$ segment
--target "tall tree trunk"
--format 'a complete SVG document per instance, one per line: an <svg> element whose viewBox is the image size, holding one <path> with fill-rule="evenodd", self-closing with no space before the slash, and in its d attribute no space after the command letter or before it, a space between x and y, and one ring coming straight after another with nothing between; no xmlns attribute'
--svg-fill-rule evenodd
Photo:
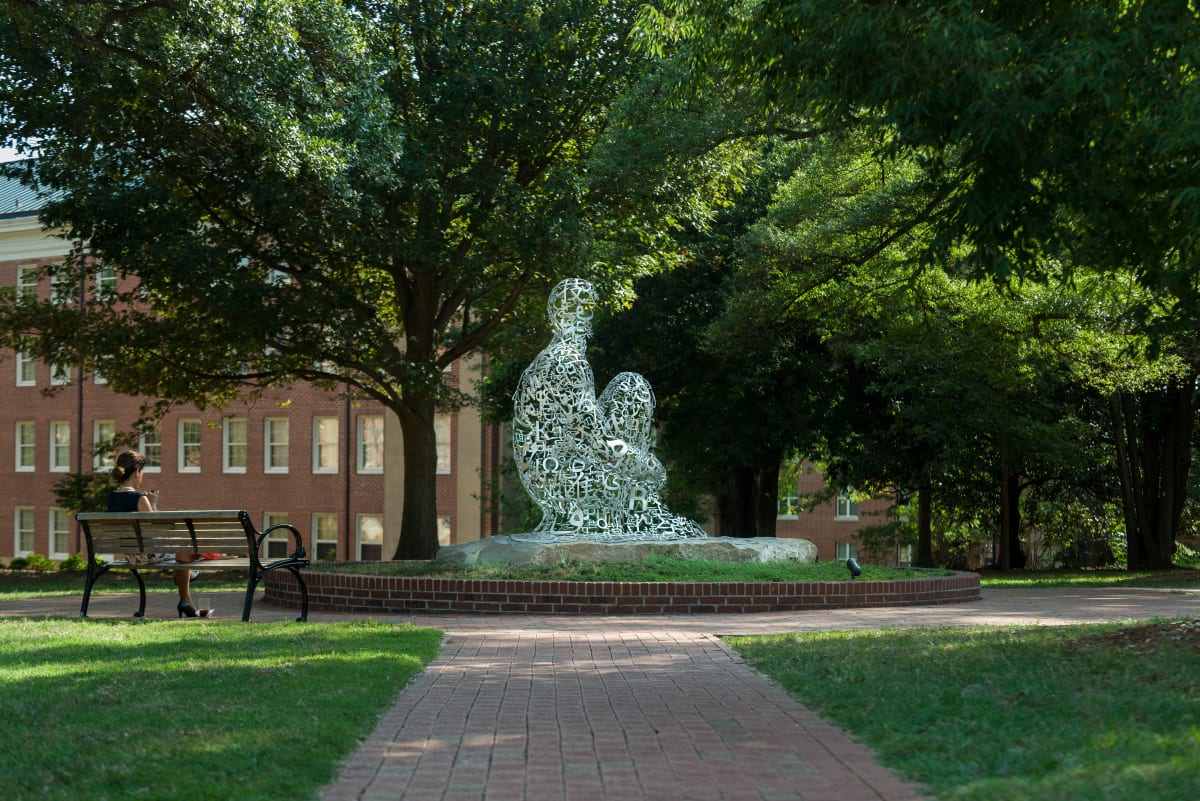
<svg viewBox="0 0 1200 801"><path fill-rule="evenodd" d="M770 464L759 467L756 480L755 515L755 537L776 537L776 523L778 515L778 491L780 468L779 460Z"/></svg>
<svg viewBox="0 0 1200 801"><path fill-rule="evenodd" d="M1021 528L1020 499L1022 491L1020 483L1020 476L1011 473L1007 479L1008 488L1006 493L1008 506L1007 522L1008 530L1007 539L1009 546L1009 564L1012 569L1023 569L1028 564L1028 555L1021 546L1020 534Z"/></svg>
<svg viewBox="0 0 1200 801"><path fill-rule="evenodd" d="M756 470L751 467L740 467L731 471L728 489L718 495L718 536L745 537L753 536L755 521Z"/></svg>
<svg viewBox="0 0 1200 801"><path fill-rule="evenodd" d="M1000 493L999 508L999 541L998 566L1001 571L1008 571L1012 569L1011 554L1009 539L1011 535L1011 528L1010 521L1011 507L1009 495L1011 488L1008 480L1010 473L1010 461L1007 434L1002 434L999 445L1000 465L999 488Z"/></svg>
<svg viewBox="0 0 1200 801"><path fill-rule="evenodd" d="M396 409L404 439L403 453L404 465L404 497L400 537L393 560L418 560L433 559L439 548L437 526L436 439L434 429L436 406L433 401L405 400Z"/></svg>
<svg viewBox="0 0 1200 801"><path fill-rule="evenodd" d="M1127 565L1129 569L1169 569L1171 565L1186 496L1188 475L1191 465L1191 439L1195 424L1196 376L1192 375L1160 391L1139 394L1123 393L1109 397L1109 409L1116 447L1127 543Z"/></svg>
<svg viewBox="0 0 1200 801"><path fill-rule="evenodd" d="M917 526L918 539L916 556L914 566L919 567L934 567L932 548L932 528L931 524L932 492L931 482L927 479L922 479L918 485L918 503Z"/></svg>

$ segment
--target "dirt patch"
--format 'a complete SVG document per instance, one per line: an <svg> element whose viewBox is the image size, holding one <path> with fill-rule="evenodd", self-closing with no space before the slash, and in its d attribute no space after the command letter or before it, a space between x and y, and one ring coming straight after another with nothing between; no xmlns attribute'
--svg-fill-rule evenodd
<svg viewBox="0 0 1200 801"><path fill-rule="evenodd" d="M1175 569L1148 576L1142 576L1135 580L1137 584L1144 584L1167 583L1174 584L1190 582L1194 582L1200 586L1200 570L1191 570Z"/></svg>
<svg viewBox="0 0 1200 801"><path fill-rule="evenodd" d="M1134 651L1139 653L1159 648L1172 648L1188 650L1200 653L1200 619L1179 619L1177 620L1160 621L1124 628L1118 631L1092 636L1079 641L1078 647L1108 647Z"/></svg>

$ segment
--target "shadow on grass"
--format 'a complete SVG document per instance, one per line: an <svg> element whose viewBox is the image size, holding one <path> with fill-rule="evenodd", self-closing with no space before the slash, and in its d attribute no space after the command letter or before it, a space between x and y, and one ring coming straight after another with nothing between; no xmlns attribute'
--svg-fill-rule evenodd
<svg viewBox="0 0 1200 801"><path fill-rule="evenodd" d="M937 798L1000 801L1131 799L1142 801L1188 801L1200 797L1200 696L1195 679L1200 673L1200 653L1166 644L1145 653L1096 646L1084 638L1116 628L1110 625L1061 628L973 629L831 633L728 639L750 664L775 678L791 693L874 748L883 762L909 779L926 785Z"/></svg>

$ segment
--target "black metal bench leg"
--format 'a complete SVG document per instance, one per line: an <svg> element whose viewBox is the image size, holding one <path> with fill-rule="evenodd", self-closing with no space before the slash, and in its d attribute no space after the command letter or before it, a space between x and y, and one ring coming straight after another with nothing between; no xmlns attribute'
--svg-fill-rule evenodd
<svg viewBox="0 0 1200 801"><path fill-rule="evenodd" d="M286 568L292 573L299 585L302 598L301 616L297 618L297 622L306 622L308 614L309 597L306 583L299 569L295 567Z"/></svg>
<svg viewBox="0 0 1200 801"><path fill-rule="evenodd" d="M96 568L94 564L88 568L81 608L80 617L86 618L93 586L103 571Z"/></svg>
<svg viewBox="0 0 1200 801"><path fill-rule="evenodd" d="M254 593L261 576L255 576L252 568L247 588L243 607L242 622L249 622Z"/></svg>
<svg viewBox="0 0 1200 801"><path fill-rule="evenodd" d="M145 584L140 572L133 568L131 571L138 583L140 596L140 601L138 610L134 613L134 617L143 618L145 614L146 600L147 600Z"/></svg>

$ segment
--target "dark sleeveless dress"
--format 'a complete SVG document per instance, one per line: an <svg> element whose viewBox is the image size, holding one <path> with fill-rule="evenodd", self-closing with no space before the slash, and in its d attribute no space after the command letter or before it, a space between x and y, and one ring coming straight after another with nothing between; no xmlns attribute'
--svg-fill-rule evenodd
<svg viewBox="0 0 1200 801"><path fill-rule="evenodd" d="M137 512L140 499L148 494L140 491L131 492L127 491L117 491L113 490L109 495L107 499L107 512Z"/></svg>

